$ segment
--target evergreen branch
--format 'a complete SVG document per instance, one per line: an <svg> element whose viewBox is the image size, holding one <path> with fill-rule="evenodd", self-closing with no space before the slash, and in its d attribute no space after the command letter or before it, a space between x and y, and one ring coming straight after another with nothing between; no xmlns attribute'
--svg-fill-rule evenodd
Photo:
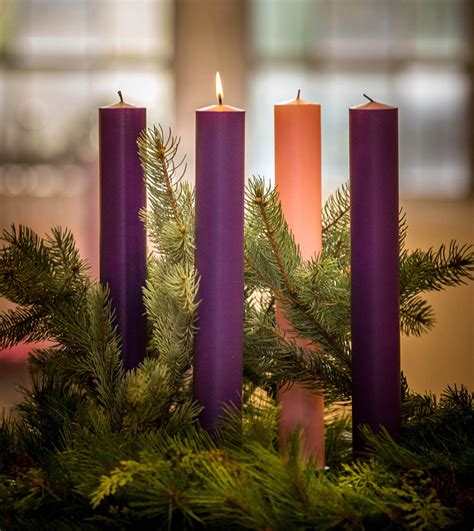
<svg viewBox="0 0 474 531"><path fill-rule="evenodd" d="M7 243L0 251L0 294L13 302L24 306L56 304L60 301L75 298L79 301L90 285L90 281L86 274L89 268L85 261L81 261L74 245L74 241L70 232L59 229L53 229L53 237L44 240L31 230L20 225L17 229L13 224L10 231L4 231L2 239Z"/></svg>
<svg viewBox="0 0 474 531"><path fill-rule="evenodd" d="M106 419L114 429L119 429L125 397L124 381L125 375L121 354L120 342L115 323L115 317L108 295L108 290L100 285L95 285L88 291L86 299L80 309L71 304L64 304L58 309L50 309L50 337L62 347L54 350L54 355L50 357L41 357L41 363L54 367L56 375L81 390L96 409L103 411ZM48 373L48 367L42 367L43 374Z"/></svg>
<svg viewBox="0 0 474 531"><path fill-rule="evenodd" d="M30 342L45 340L48 336L47 328L42 324L46 317L43 309L32 307L19 307L14 309L9 309L0 315L0 350L9 348L23 341Z"/></svg>
<svg viewBox="0 0 474 531"><path fill-rule="evenodd" d="M244 246L245 279L245 288L249 290L251 295L253 294L253 290L262 290L273 286L275 283L272 277L268 273L266 269L260 269L252 254L252 250L248 244L248 243L245 239ZM278 293L281 297L281 292Z"/></svg>
<svg viewBox="0 0 474 531"><path fill-rule="evenodd" d="M81 274L89 273L89 267L88 263L80 258L80 254L76 246L74 237L72 233L69 229L62 229L59 227L54 227L51 231L51 236L47 235L44 241L45 246L51 259L54 264L61 271L66 270L68 279L79 278Z"/></svg>
<svg viewBox="0 0 474 531"><path fill-rule="evenodd" d="M44 291L42 287L51 280L51 262L48 258L47 251L41 239L32 231L28 228L12 225L10 231L4 230L2 240L7 244L0 250L0 294L15 303L25 305L33 304L42 298Z"/></svg>
<svg viewBox="0 0 474 531"><path fill-rule="evenodd" d="M197 297L199 283L195 269L187 264L170 264L165 261L150 259L149 264L149 276L144 293L145 306L151 326L151 336L150 345L171 372L173 389L177 392L181 385L183 376L191 365L198 304Z"/></svg>
<svg viewBox="0 0 474 531"><path fill-rule="evenodd" d="M329 348L344 365L351 368L351 362L350 357L346 354L346 350L342 344L338 342L314 315L312 308L308 305L303 304L297 300L295 294L291 296L276 288L265 277L261 276L264 285L270 287L277 300L283 303L286 308L298 311L298 318L291 319L299 332L303 328L303 337L308 337L308 330L295 323L301 323L300 319L304 316L304 320L308 321L312 324L313 333L315 332L318 337L314 344L317 348L320 343ZM256 275L260 275L260 271L250 257L246 256L247 263L254 271Z"/></svg>
<svg viewBox="0 0 474 531"><path fill-rule="evenodd" d="M350 267L350 194L349 185L346 183L334 192L328 199L324 205L322 211L322 235L323 251L327 256L331 256L338 261L342 268Z"/></svg>
<svg viewBox="0 0 474 531"><path fill-rule="evenodd" d="M211 528L274 529L331 529L337 527L364 529L374 524L378 527L409 527L428 529L442 528L457 523L459 515L456 511L442 503L430 482L423 476L415 473L400 475L375 460L346 464L339 470L325 474L315 474L311 463L305 463L299 459L298 437L292 438L289 456L283 460L270 442L275 439L262 437L261 430L276 429L271 414L268 420L262 417L258 408L252 408L245 414L244 431L231 428L224 436L224 446L217 447L188 430L187 437L163 437L157 447L134 458L121 459L110 471L101 475L100 482L89 495L97 512L112 508L127 509L127 514L138 522L146 518L150 524L157 523L188 529L205 525Z"/></svg>
<svg viewBox="0 0 474 531"><path fill-rule="evenodd" d="M266 234L269 241L279 269L286 291L291 294L294 290L290 284L289 276L287 271L283 264L283 260L278 246L276 240L276 231L271 223L270 223L267 211L268 202L264 202L263 180L262 182L261 195L255 195L254 201L258 206L264 225ZM283 227L283 229L288 230L288 227ZM280 213L281 217L282 213Z"/></svg>
<svg viewBox="0 0 474 531"><path fill-rule="evenodd" d="M247 224L246 253L246 262L250 264L256 275L260 276L260 280L272 290L277 298L289 309L293 309L297 311L288 315L298 331L306 333L308 331L292 318L304 316L305 320L312 323L323 346L327 347L346 363L350 363L346 355L345 348L338 340L323 324L308 304L302 302L294 282L290 277L290 271L296 273L300 265L300 255L297 247L285 221L276 190L268 188L266 191L262 177L255 177L250 181L246 199L246 205L249 216ZM262 254L263 247L252 241L252 235L261 225L271 250L271 258L266 253ZM280 282L269 281L270 278L278 278L271 274L267 278L268 265L273 262L278 270ZM258 266L254 265L258 259Z"/></svg>
<svg viewBox="0 0 474 531"><path fill-rule="evenodd" d="M276 190L265 186L263 178L254 176L249 182L247 191L245 204L247 213L246 226L246 245L247 253L251 259L258 262L259 269L269 272L278 284L278 288L289 292L293 291L289 272L294 270L299 266L301 259L299 250L285 220Z"/></svg>
<svg viewBox="0 0 474 531"><path fill-rule="evenodd" d="M4 240L8 244L1 250L0 269L8 268L9 273L1 284L2 293L22 306L6 312L1 316L2 333L1 344L10 345L19 341L52 340L60 346L52 356L41 355L42 367L36 365L37 378L53 378L59 390L64 385L74 385L89 397L94 404L106 411L110 422L117 427L120 421L123 372L119 343L113 315L107 293L98 286L94 287L85 273L88 267L80 258L71 232L53 228L51 236L41 239L32 231L21 226L17 229L14 225L11 230L4 232Z"/></svg>
<svg viewBox="0 0 474 531"><path fill-rule="evenodd" d="M112 426L118 427L122 416L121 410L124 398L125 371L123 365L119 338L108 290L99 286L91 292L88 319L90 343L89 351L87 356L93 390L92 396L93 400L98 406L102 407L111 420Z"/></svg>
<svg viewBox="0 0 474 531"><path fill-rule="evenodd" d="M400 310L400 324L401 332L406 335L412 335L419 336L423 333L429 331L435 325L435 319L432 307L423 299L416 295L405 296L401 301Z"/></svg>
<svg viewBox="0 0 474 531"><path fill-rule="evenodd" d="M419 294L426 291L438 291L450 286L456 286L474 278L474 251L472 246L464 245L459 245L456 241L452 241L448 248L442 244L438 250L431 249L424 251L417 249L412 252L402 250L400 260L400 306L401 332L407 335L420 335L433 327L435 322L434 312L429 304ZM406 231L406 224L404 216L402 222L404 227L401 232L401 246L404 242Z"/></svg>
<svg viewBox="0 0 474 531"><path fill-rule="evenodd" d="M323 234L329 233L331 229L340 224L348 225L346 222L342 223L348 216L350 212L350 191L349 184L345 183L339 188L328 198L323 207L322 214L322 230Z"/></svg>
<svg viewBox="0 0 474 531"><path fill-rule="evenodd" d="M184 157L179 163L175 162L179 146L180 140L169 133L166 139L161 127L155 127L142 133L138 141L139 154L144 172L149 201L148 210L140 213L145 223L150 239L159 253L166 256L170 261L177 262L184 260L191 264L194 262L194 195L188 183L183 181L186 168Z"/></svg>
<svg viewBox="0 0 474 531"><path fill-rule="evenodd" d="M352 420L351 415L346 412L348 408L340 406L351 406L351 402L344 404L339 403L329 407L327 412L325 412L325 465L329 467L339 467L343 464L351 461L352 457Z"/></svg>
<svg viewBox="0 0 474 531"><path fill-rule="evenodd" d="M454 239L448 247L441 245L437 251L431 248L427 251L416 250L404 256L401 262L400 281L402 298L411 294L434 290L438 291L450 286L455 286L474 279L474 248L470 245L459 245Z"/></svg>
<svg viewBox="0 0 474 531"><path fill-rule="evenodd" d="M131 433L135 436L139 430L148 430L153 427L159 426L163 422L165 417L168 412L172 399L173 388L168 368L158 360L149 358L144 360L141 366L127 375L126 392L127 406L124 412L124 427L126 431Z"/></svg>
<svg viewBox="0 0 474 531"><path fill-rule="evenodd" d="M349 368L351 365L350 357L344 345L322 324L320 320L316 318L310 308L306 305L293 302L287 306L287 310L290 310L287 315L297 331L304 337L308 338L316 344L320 344L332 353L344 364ZM287 302L283 300L284 305ZM293 314L292 310L296 311Z"/></svg>
<svg viewBox="0 0 474 531"><path fill-rule="evenodd" d="M326 397L331 400L340 400L349 397L351 393L351 377L350 372L345 365L341 365L338 359L323 350L317 345L306 348L299 346L292 337L277 329L271 324L259 319L255 314L250 320L248 316L245 323L244 374L257 385L267 386L298 382L311 389L319 389L322 383Z"/></svg>
<svg viewBox="0 0 474 531"><path fill-rule="evenodd" d="M43 460L48 453L63 447L62 437L64 427L69 424L81 419L85 406L85 399L71 383L61 377L57 372L53 371L49 374L31 373L31 389L23 389L24 398L23 402L17 405L17 411L21 413L21 422L19 426L19 436L22 440L24 449L34 461Z"/></svg>
<svg viewBox="0 0 474 531"><path fill-rule="evenodd" d="M176 177L176 172L184 164L184 159L175 165L174 159L177 153L180 141L178 138L172 136L170 130L166 139L164 135L163 128L157 126L142 133L137 143L139 148L139 154L145 174L146 182L152 184L151 191L153 200L162 201L162 205L167 207L169 217L173 217L179 225L181 222L181 215L178 207L179 201L179 197L177 193L177 187L184 173ZM166 201L161 200L164 194Z"/></svg>
<svg viewBox="0 0 474 531"><path fill-rule="evenodd" d="M406 215L405 211L402 209L400 209L399 214L399 246L400 260L402 260L406 254L405 248L407 235L408 231L408 227Z"/></svg>
<svg viewBox="0 0 474 531"><path fill-rule="evenodd" d="M428 470L447 471L451 473L472 474L474 470L474 394L462 386L452 388L448 387L439 400L433 395L420 395L409 392L402 405L403 427L400 442L394 442L387 433L376 435L366 429L365 434L375 456L391 466L403 469L415 468Z"/></svg>

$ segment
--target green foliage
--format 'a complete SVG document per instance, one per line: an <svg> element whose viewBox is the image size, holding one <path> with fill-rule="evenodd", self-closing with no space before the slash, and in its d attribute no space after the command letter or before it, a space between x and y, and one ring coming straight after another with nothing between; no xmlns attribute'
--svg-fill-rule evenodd
<svg viewBox="0 0 474 531"><path fill-rule="evenodd" d="M417 249L411 253L402 249L400 265L400 283L401 327L403 333L418 335L432 328L435 322L433 311L420 294L429 291L439 291L447 287L462 284L474 278L474 246L460 245L455 241L451 241L448 247L443 244L438 250L431 249L424 251Z"/></svg>
<svg viewBox="0 0 474 531"><path fill-rule="evenodd" d="M315 471L312 465L298 459L298 438L294 439L290 455L284 460L273 447L258 442L245 434L240 437L240 445L226 446L226 440L219 446L207 439L203 439L199 431L188 431L185 439L161 437L159 445L152 450L141 453L137 460L123 460L109 473L102 476L98 486L90 496L94 508L113 507L123 513L126 507L133 508L134 517L143 522L178 524L187 530L204 522L212 529L262 529L332 529L337 528L362 529L376 525L380 529L399 527L422 529L442 528L458 521L459 515L456 510L442 504L431 482L419 470L398 474L378 461L359 462L343 465L341 469L326 473ZM246 427L253 421L244 416Z"/></svg>
<svg viewBox="0 0 474 531"><path fill-rule="evenodd" d="M191 411L190 379L197 306L198 277L194 267L194 192L183 177L185 171L184 158L178 164L176 160L179 141L169 133L166 138L161 128L154 127L141 135L138 144L148 192L148 210L141 213L156 254L149 257L147 282L144 291L144 299L150 332L149 351L150 357L136 373L129 378L129 396L132 407L125 424L135 431L145 422L147 426L166 423L178 415Z"/></svg>
<svg viewBox="0 0 474 531"><path fill-rule="evenodd" d="M64 333L58 320L62 313L79 313L91 283L87 275L88 266L80 258L71 233L57 228L52 230L52 234L43 240L31 230L22 226L18 227L12 226L10 231L4 230L2 238L6 245L0 250L0 294L20 306L4 313L0 317L0 349L9 347L23 340L34 341L53 338L58 339Z"/></svg>
<svg viewBox="0 0 474 531"><path fill-rule="evenodd" d="M305 263L284 218L276 189L266 186L262 178L256 177L249 181L246 197L246 234L245 241L246 287L250 294L247 315L251 333L246 335L246 340L251 340L252 349L258 349L260 359L271 359L275 366L274 374L286 374L289 382L298 381L311 386L322 383L328 396L346 397L350 384L350 358L349 343L350 321L349 284L348 272L343 272L337 260L324 254ZM273 294L300 337L307 340L308 346L304 350L292 335L274 326L274 318L254 295L262 292ZM280 343L282 351L278 356L274 355L276 341ZM275 380L280 383L286 379L280 377Z"/></svg>
<svg viewBox="0 0 474 531"><path fill-rule="evenodd" d="M345 184L329 198L323 209L323 250L321 254L304 261L284 218L276 189L266 186L262 177L253 177L248 184L246 198L246 227L245 250L247 306L246 335L246 373L253 376L254 382L262 385L262 371L270 381L280 383L286 379L279 375L287 373L289 382L297 381L311 387L322 384L327 400L344 399L350 395L351 376L350 329L350 288L349 187ZM405 246L407 225L403 211L400 216L400 301L401 333L419 335L430 329L434 323L433 309L422 296L424 292L460 284L472 279L474 271L474 251L472 247L451 242L448 251L443 244L437 251L407 250ZM276 299L298 336L306 341L305 346L292 335L275 327L273 304Z"/></svg>
<svg viewBox="0 0 474 531"><path fill-rule="evenodd" d="M386 433L377 436L368 432L365 433L376 455L392 466L400 468L419 468L456 473L460 472L474 476L474 393L468 391L466 387L462 386L459 389L448 387L439 400L433 395L423 395L409 392L403 403L403 420L402 445L398 444Z"/></svg>
<svg viewBox="0 0 474 531"><path fill-rule="evenodd" d="M349 462L352 458L352 418L346 407L349 404L339 403L336 407L331 406L327 409L325 417L325 464L329 467L337 467L344 463Z"/></svg>
<svg viewBox="0 0 474 531"><path fill-rule="evenodd" d="M148 196L148 209L142 213L150 239L158 253L166 255L169 261L194 263L194 192L187 181L183 179L186 170L185 159L176 160L179 146L179 139L171 135L171 130L166 137L161 127L155 127L142 133L138 142L139 153L146 180Z"/></svg>
<svg viewBox="0 0 474 531"><path fill-rule="evenodd" d="M107 289L89 279L87 263L80 259L71 232L57 228L44 238L21 226L3 232L0 254L0 295L17 305L0 316L0 350L24 341L49 340L47 347L31 351L29 358L31 382L13 416L0 425L0 528L5 529L99 529L106 528L227 529L442 528L459 522L458 506L468 515L474 467L474 397L465 389L448 389L440 400L412 393L402 380L404 425L400 442L383 435L366 434L373 456L366 462L352 462L350 418L339 406L349 404L351 393L349 188L343 185L323 207L323 252L304 261L284 218L277 192L256 176L249 181L246 194L245 249L244 409L242 418L231 411L214 439L198 427L199 407L191 400L192 364L199 278L194 266L194 190L184 179L184 161L177 162L179 140L157 127L142 133L138 145L147 185L149 208L142 215L154 253L148 257L148 275L144 296L149 329L148 356L138 368L125 372L121 359L121 343ZM472 248L454 243L438 249L408 251L405 247L407 226L403 213L400 218L401 330L407 334L422 334L434 324L433 312L423 296L425 292L459 284L473 277L474 255ZM327 404L326 443L328 470L320 471L300 458L299 437L296 431L284 457L277 452L279 408L275 400L276 387L297 382L325 394ZM276 312L283 312L293 331L276 325Z"/></svg>
<svg viewBox="0 0 474 531"><path fill-rule="evenodd" d="M334 257L339 261L341 270L350 266L350 190L348 184L344 184L330 196L323 207L322 214L322 232L323 248L328 255Z"/></svg>

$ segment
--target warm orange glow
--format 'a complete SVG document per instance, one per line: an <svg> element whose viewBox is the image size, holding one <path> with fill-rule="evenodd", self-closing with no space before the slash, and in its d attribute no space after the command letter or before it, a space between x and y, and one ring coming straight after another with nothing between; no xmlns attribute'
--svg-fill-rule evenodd
<svg viewBox="0 0 474 531"><path fill-rule="evenodd" d="M220 104L222 104L223 98L223 89L221 79L219 72L216 72L216 96L219 103Z"/></svg>

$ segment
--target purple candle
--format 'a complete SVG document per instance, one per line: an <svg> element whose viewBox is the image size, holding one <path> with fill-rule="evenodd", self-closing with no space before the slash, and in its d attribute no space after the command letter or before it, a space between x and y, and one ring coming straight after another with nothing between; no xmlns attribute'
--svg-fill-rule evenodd
<svg viewBox="0 0 474 531"><path fill-rule="evenodd" d="M146 109L132 106L124 102L119 91L120 103L99 109L100 175L100 281L109 286L113 306L116 312L118 328L121 335L124 366L128 369L136 367L144 358L146 346L146 325L142 291L146 276L146 237L143 224L139 218L139 212L146 204L144 177L138 156L137 141L139 135L146 126Z"/></svg>
<svg viewBox="0 0 474 531"><path fill-rule="evenodd" d="M356 452L362 450L364 445L359 429L361 425L367 425L376 431L383 425L392 436L397 436L401 425L400 398L400 342L399 309L398 168L398 108L375 102L369 98L370 102L350 109L350 176L351 198L351 281L353 400L353 422L354 448Z"/></svg>
<svg viewBox="0 0 474 531"><path fill-rule="evenodd" d="M200 419L203 427L210 431L214 431L226 405L240 408L242 391L243 357L243 307L244 287L243 248L245 111L222 104L222 89L218 94L218 105L197 110L196 115L196 266L201 278L199 290L198 327L195 343L194 372L194 397L204 407Z"/></svg>

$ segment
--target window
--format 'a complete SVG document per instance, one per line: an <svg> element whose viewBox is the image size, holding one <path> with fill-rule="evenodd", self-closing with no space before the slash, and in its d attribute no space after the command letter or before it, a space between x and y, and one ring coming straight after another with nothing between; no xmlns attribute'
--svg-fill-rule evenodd
<svg viewBox="0 0 474 531"><path fill-rule="evenodd" d="M302 97L322 104L323 145L323 189L326 196L348 178L348 107L364 102L362 93L368 93L373 99L399 106L400 132L401 193L407 196L425 198L463 198L471 189L470 147L470 117L472 67L469 0L251 0L249 4L250 46L249 105L249 164L253 171L273 176L273 103L293 98L298 88L302 88Z"/></svg>
<svg viewBox="0 0 474 531"><path fill-rule="evenodd" d="M130 102L149 107L148 123L172 122L174 91L171 67L172 55L173 4L171 0L73 0L2 0L0 4L0 123L7 125L0 129L0 200L1 204L0 225L5 226L13 220L26 223L43 232L60 223L71 228L78 238L83 254L96 263L97 251L97 107L117 102L119 88ZM168 105L158 105L159 101L166 101ZM65 204L67 209L58 213Z"/></svg>

